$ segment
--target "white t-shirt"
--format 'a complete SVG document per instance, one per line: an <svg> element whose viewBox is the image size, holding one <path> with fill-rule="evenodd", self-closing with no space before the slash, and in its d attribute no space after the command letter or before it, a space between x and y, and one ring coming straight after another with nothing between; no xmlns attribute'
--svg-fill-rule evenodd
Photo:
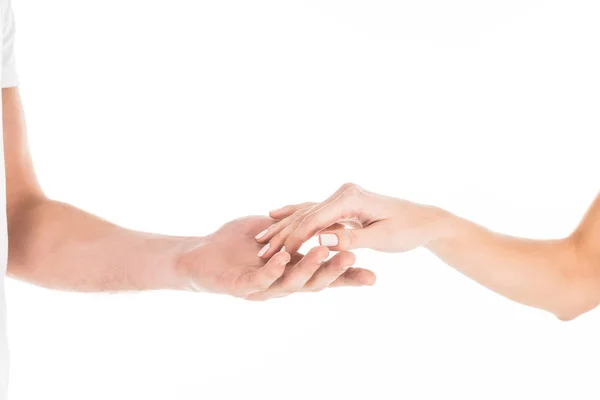
<svg viewBox="0 0 600 400"><path fill-rule="evenodd" d="M5 170L3 140L0 140L0 400L5 400L7 395L9 359L6 329L6 308L4 290L4 278L6 270L8 247L8 240L6 217ZM11 4L11 0L0 0L0 31L1 35L2 51L0 52L1 84L3 88L17 86L17 78L15 65L14 48L14 42L15 28ZM0 139L3 139L2 124L0 124ZM0 106L0 121L2 121L2 111Z"/></svg>

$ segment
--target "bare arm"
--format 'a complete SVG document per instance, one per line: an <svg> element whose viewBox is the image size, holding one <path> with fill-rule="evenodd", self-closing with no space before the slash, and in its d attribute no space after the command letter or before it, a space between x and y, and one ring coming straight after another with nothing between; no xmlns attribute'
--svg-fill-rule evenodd
<svg viewBox="0 0 600 400"><path fill-rule="evenodd" d="M550 311L561 319L569 320L600 305L600 193L576 230L566 238L554 240L531 240L499 234L440 209L372 193L352 184L346 184L324 202L285 207L270 214L281 221L269 228L269 233L258 241L270 241L272 252L284 245L291 252L311 236L320 233L321 243L334 250L366 247L382 251L395 252L405 251L424 246L449 265L494 291L518 302ZM350 230L331 225L346 218L355 218L363 228Z"/></svg>
<svg viewBox="0 0 600 400"><path fill-rule="evenodd" d="M596 307L600 302L600 258L598 252L600 245L598 240L600 216L600 195L595 201L577 231L566 238L554 240L530 240L498 234L458 217L451 215L436 228L440 237L428 243L426 247L446 263L483 285L503 295L521 303L551 311L560 319L569 320Z"/></svg>
<svg viewBox="0 0 600 400"><path fill-rule="evenodd" d="M91 291L178 288L182 283L175 272L177 257L186 242L182 239L134 232L119 227L69 205L48 199L42 191L35 175L27 144L22 106L17 88L2 89L3 122L6 176L9 248L8 275L48 287L61 289Z"/></svg>
<svg viewBox="0 0 600 400"><path fill-rule="evenodd" d="M355 262L351 253L342 253L323 263L329 252L326 248L315 248L304 257L297 253L282 252L265 262L256 255L260 248L252 238L273 222L268 218L251 217L233 221L207 237L170 237L125 229L67 204L49 199L43 193L35 175L27 144L24 118L18 88L2 89L4 141L7 190L7 208L9 239L8 275L46 287L80 291L105 291L171 289L185 289L227 294L249 299L262 300L304 290L319 290L329 286L357 286L374 283L374 276L371 271L349 268Z"/></svg>

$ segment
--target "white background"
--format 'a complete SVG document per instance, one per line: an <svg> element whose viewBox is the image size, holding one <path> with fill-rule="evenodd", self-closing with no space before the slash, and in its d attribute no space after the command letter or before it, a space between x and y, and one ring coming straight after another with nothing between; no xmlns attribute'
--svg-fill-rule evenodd
<svg viewBox="0 0 600 400"><path fill-rule="evenodd" d="M374 191L438 205L502 232L538 238L563 237L573 229L598 190L600 113L600 4L596 1L339 1L327 0L301 1L13 0L17 21L17 55L32 152L42 184L51 197L66 201L130 228L179 235L204 235L237 216L260 214L287 203L324 199L347 180ZM357 266L374 268L379 278L374 288L336 290L255 304L218 296L168 292L114 295L87 295L53 292L10 280L7 284L10 342L12 353L10 399L365 399L600 399L600 312L596 310L565 324L551 315L510 302L467 279L421 249L405 255L385 255L359 250Z"/></svg>

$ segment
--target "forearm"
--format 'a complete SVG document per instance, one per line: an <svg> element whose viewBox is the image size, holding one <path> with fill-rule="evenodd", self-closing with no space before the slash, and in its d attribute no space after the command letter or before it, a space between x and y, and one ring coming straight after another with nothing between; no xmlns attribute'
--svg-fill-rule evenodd
<svg viewBox="0 0 600 400"><path fill-rule="evenodd" d="M132 231L117 226L69 205L51 200L41 199L14 208L9 214L9 251L8 274L41 286L63 290L84 291L121 291L183 288L184 283L176 267L179 256L185 249L203 243L201 238L170 237Z"/></svg>
<svg viewBox="0 0 600 400"><path fill-rule="evenodd" d="M447 213L435 227L434 239L424 246L445 262L470 278L498 293L518 302L550 311L562 319L571 319L595 307L600 301L600 265L594 255L585 247L581 245L581 240L575 235L559 240L531 240L512 237L495 233L468 221Z"/></svg>

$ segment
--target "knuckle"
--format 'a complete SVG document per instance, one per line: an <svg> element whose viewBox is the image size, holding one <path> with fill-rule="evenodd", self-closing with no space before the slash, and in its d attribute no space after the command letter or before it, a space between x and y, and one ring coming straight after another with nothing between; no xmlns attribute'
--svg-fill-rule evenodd
<svg viewBox="0 0 600 400"><path fill-rule="evenodd" d="M289 227L289 230L293 232L294 231L300 227L303 223L305 219L308 216L301 214L292 221L288 227Z"/></svg>
<svg viewBox="0 0 600 400"><path fill-rule="evenodd" d="M251 285L253 290L259 291L263 291L267 289L270 285L268 283L265 279L259 279L255 281L253 285Z"/></svg>
<svg viewBox="0 0 600 400"><path fill-rule="evenodd" d="M352 246L356 241L356 233L354 229L347 229L343 231L345 233L342 235L345 246Z"/></svg>
<svg viewBox="0 0 600 400"><path fill-rule="evenodd" d="M279 230L283 229L285 227L290 224L293 220L293 214L288 216L276 222L273 226L274 227L275 227Z"/></svg>
<svg viewBox="0 0 600 400"><path fill-rule="evenodd" d="M271 235L275 232L277 232L282 228L280 228L283 222L283 220L280 221L275 223L274 223L267 228L267 230L266 235L265 233L263 237L260 238L265 238Z"/></svg>
<svg viewBox="0 0 600 400"><path fill-rule="evenodd" d="M304 225L309 224L313 221L314 221L316 213L309 213L303 217L301 221L301 225Z"/></svg>
<svg viewBox="0 0 600 400"><path fill-rule="evenodd" d="M304 231L309 231L311 226L315 220L315 214L309 214L300 219L299 220L297 226L296 224L296 229L300 234L304 234L306 232Z"/></svg>
<svg viewBox="0 0 600 400"><path fill-rule="evenodd" d="M357 185L351 182L347 182L343 184L340 189L345 191L346 190L350 189L354 187L357 187Z"/></svg>
<svg viewBox="0 0 600 400"><path fill-rule="evenodd" d="M349 189L342 194L343 200L343 207L344 209L343 213L343 217L353 217L360 209L363 202L363 196L364 192L360 188L355 188Z"/></svg>
<svg viewBox="0 0 600 400"><path fill-rule="evenodd" d="M362 189L357 185L352 184L352 185L346 188L343 194L347 197L355 197L361 194L362 194Z"/></svg>
<svg viewBox="0 0 600 400"><path fill-rule="evenodd" d="M283 232L279 232L272 237L269 243L270 243L271 247L277 246L282 243L285 239L283 235Z"/></svg>
<svg viewBox="0 0 600 400"><path fill-rule="evenodd" d="M292 218L295 219L296 219L302 215L306 212L304 209L298 209L292 214Z"/></svg>
<svg viewBox="0 0 600 400"><path fill-rule="evenodd" d="M288 282L284 282L277 292L277 297L284 297L289 295L297 291L297 290L292 284Z"/></svg>
<svg viewBox="0 0 600 400"><path fill-rule="evenodd" d="M294 215L293 214L287 222L285 229L287 231L294 230L302 220L302 214L298 210Z"/></svg>
<svg viewBox="0 0 600 400"><path fill-rule="evenodd" d="M354 253L348 252L341 252L339 256L340 258L340 263L342 267L346 267L354 264L356 260L356 255L355 257Z"/></svg>
<svg viewBox="0 0 600 400"><path fill-rule="evenodd" d="M329 250L328 248L323 246L319 246L310 251L313 252L314 257L318 259L323 259L329 256Z"/></svg>
<svg viewBox="0 0 600 400"><path fill-rule="evenodd" d="M352 265L353 265L356 260L356 256L354 254L347 251L343 251L345 252L340 252L338 255L338 260L336 264L337 269L344 269Z"/></svg>

